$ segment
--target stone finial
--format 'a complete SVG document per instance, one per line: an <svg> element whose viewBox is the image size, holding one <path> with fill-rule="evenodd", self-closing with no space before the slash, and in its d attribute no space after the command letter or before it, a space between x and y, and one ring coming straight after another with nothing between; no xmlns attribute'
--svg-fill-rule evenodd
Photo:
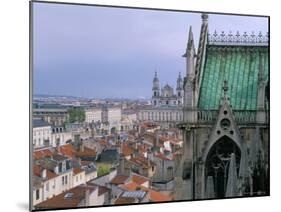
<svg viewBox="0 0 281 212"><path fill-rule="evenodd" d="M178 79L178 80L182 80L181 73L182 72L179 72Z"/></svg>
<svg viewBox="0 0 281 212"><path fill-rule="evenodd" d="M227 93L228 89L228 87L227 80L224 80L224 87L223 85L224 97L226 98Z"/></svg>
<svg viewBox="0 0 281 212"><path fill-rule="evenodd" d="M202 21L203 23L207 23L208 21L208 14L206 13L202 13L201 15Z"/></svg>
<svg viewBox="0 0 281 212"><path fill-rule="evenodd" d="M190 49L194 49L194 39L192 30L192 26L190 26L189 31L188 42L187 47L190 51Z"/></svg>

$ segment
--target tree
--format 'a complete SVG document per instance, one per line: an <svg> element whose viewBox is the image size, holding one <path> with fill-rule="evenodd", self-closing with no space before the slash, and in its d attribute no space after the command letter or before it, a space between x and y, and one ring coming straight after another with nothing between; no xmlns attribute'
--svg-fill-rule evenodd
<svg viewBox="0 0 281 212"><path fill-rule="evenodd" d="M110 171L110 167L111 166L107 165L103 164L105 165L101 165L98 167L97 174L98 178L100 176L102 176L109 173Z"/></svg>
<svg viewBox="0 0 281 212"><path fill-rule="evenodd" d="M84 122L85 120L85 111L83 109L77 108L73 108L68 111L69 115L69 121L70 123L79 122Z"/></svg>

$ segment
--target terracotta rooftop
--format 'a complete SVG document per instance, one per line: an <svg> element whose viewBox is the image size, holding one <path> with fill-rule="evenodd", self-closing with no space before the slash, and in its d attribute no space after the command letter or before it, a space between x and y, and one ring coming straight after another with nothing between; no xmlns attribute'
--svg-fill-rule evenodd
<svg viewBox="0 0 281 212"><path fill-rule="evenodd" d="M144 144L140 145L138 145L137 148L139 153L143 153L147 152L147 151L149 148L149 146Z"/></svg>
<svg viewBox="0 0 281 212"><path fill-rule="evenodd" d="M90 190L90 194L91 193L98 187L92 186L79 185L79 186L73 188L59 195L42 202L36 205L35 204L35 208L39 209L49 208L47 209L54 208L64 208L77 207L82 200L85 199L86 188Z"/></svg>
<svg viewBox="0 0 281 212"><path fill-rule="evenodd" d="M125 156L129 156L129 155L133 154L134 151L133 148L129 147L127 144L123 144L122 146L122 150L121 150L123 155Z"/></svg>
<svg viewBox="0 0 281 212"><path fill-rule="evenodd" d="M41 171L44 169L38 165L34 165L33 168L33 175L34 175L41 178ZM48 180L54 178L58 176L57 174L47 169L46 170L46 180Z"/></svg>
<svg viewBox="0 0 281 212"><path fill-rule="evenodd" d="M133 175L131 177L133 182L138 184L141 185L146 182L150 180L149 178L139 175L135 174L131 174Z"/></svg>
<svg viewBox="0 0 281 212"><path fill-rule="evenodd" d="M63 161L67 159L67 157L62 155L62 154L55 153L52 155L52 159L56 161Z"/></svg>
<svg viewBox="0 0 281 212"><path fill-rule="evenodd" d="M138 157L134 157L130 159L130 161L144 168L148 168L152 166L153 165L155 165L153 162L146 158L142 156L136 156Z"/></svg>
<svg viewBox="0 0 281 212"><path fill-rule="evenodd" d="M159 158L163 160L172 160L172 159L166 156L162 153L157 153L156 152L155 157Z"/></svg>
<svg viewBox="0 0 281 212"><path fill-rule="evenodd" d="M150 129L158 127L159 126L155 123L151 122L145 122L143 123L142 123L141 127L145 128Z"/></svg>
<svg viewBox="0 0 281 212"><path fill-rule="evenodd" d="M114 177L111 181L111 183L116 185L123 184L129 179L129 176L123 175L118 175Z"/></svg>
<svg viewBox="0 0 281 212"><path fill-rule="evenodd" d="M150 200L153 202L161 202L170 201L173 199L168 195L166 195L151 189L149 189Z"/></svg>
<svg viewBox="0 0 281 212"><path fill-rule="evenodd" d="M76 152L76 156L79 157L84 157L82 156L86 157L88 156L91 157L95 157L97 153L96 152L95 150L87 147L84 147L84 151L80 151Z"/></svg>
<svg viewBox="0 0 281 212"><path fill-rule="evenodd" d="M87 182L87 185L93 186L97 186L98 188L98 196L99 196L105 193L110 191L112 189L107 188L107 187L96 184L91 182Z"/></svg>
<svg viewBox="0 0 281 212"><path fill-rule="evenodd" d="M98 186L98 194L99 196L105 193L110 191L110 189L104 186Z"/></svg>
<svg viewBox="0 0 281 212"><path fill-rule="evenodd" d="M94 163L91 161L87 161L81 160L81 166L86 166L92 164L90 163Z"/></svg>
<svg viewBox="0 0 281 212"><path fill-rule="evenodd" d="M177 138L170 136L162 136L160 137L159 138L159 142L163 142L168 141L173 144L179 144L180 142L181 141Z"/></svg>
<svg viewBox="0 0 281 212"><path fill-rule="evenodd" d="M80 168L73 168L73 174L76 175L83 172L84 170Z"/></svg>
<svg viewBox="0 0 281 212"><path fill-rule="evenodd" d="M34 160L38 160L44 157L51 157L53 154L53 150L52 152L50 148L47 149L35 150L33 153L33 158Z"/></svg>
<svg viewBox="0 0 281 212"><path fill-rule="evenodd" d="M121 188L125 190L130 191L140 190L141 188L142 187L138 184L134 182L129 182L131 183L128 183L124 185L121 186Z"/></svg>
<svg viewBox="0 0 281 212"><path fill-rule="evenodd" d="M132 197L119 197L115 202L115 204L118 204L116 205L121 204L129 204L136 203L136 199Z"/></svg>
<svg viewBox="0 0 281 212"><path fill-rule="evenodd" d="M98 141L100 145L107 146L108 144L109 143L105 140L103 139Z"/></svg>
<svg viewBox="0 0 281 212"><path fill-rule="evenodd" d="M73 146L72 144L66 144L61 146L58 148L58 150L59 152L64 155L70 158L73 158L75 155L76 151Z"/></svg>
<svg viewBox="0 0 281 212"><path fill-rule="evenodd" d="M51 157L55 155L53 154L60 154L65 156L69 158L73 158L74 157L76 152L72 144L66 144L57 148L57 152L56 153L56 148L51 147L49 148L37 150L36 149L33 153L33 158L34 160L38 160L45 157Z"/></svg>

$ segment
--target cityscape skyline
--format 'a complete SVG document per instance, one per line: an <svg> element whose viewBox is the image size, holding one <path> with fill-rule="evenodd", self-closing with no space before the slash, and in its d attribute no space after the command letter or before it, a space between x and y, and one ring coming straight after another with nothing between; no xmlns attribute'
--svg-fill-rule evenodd
<svg viewBox="0 0 281 212"><path fill-rule="evenodd" d="M147 99L151 97L152 79L156 70L162 86L167 83L175 87L178 73L185 77L185 59L181 57L185 51L189 26L193 26L194 37L197 48L201 17L199 13L174 12L133 9L88 6L58 5L35 3L34 8L34 59L33 72L34 94L65 96L73 96L85 98L121 98L136 99L143 98ZM227 28L234 33L237 29L242 33L255 31L257 34L260 29L264 34L268 27L267 18L261 17L218 15L210 14L209 18L210 34L215 30L219 32ZM67 82L63 81L67 78Z"/></svg>
<svg viewBox="0 0 281 212"><path fill-rule="evenodd" d="M104 7L56 4L31 2L31 17L33 33L31 43L32 76L33 86L32 116L29 145L30 149L30 209L34 210L57 209L154 203L195 200L220 199L240 197L258 197L270 195L270 177L269 173L270 161L270 97L269 93L270 75L270 48L269 35L266 31L269 23L269 17L240 16L199 13Z"/></svg>

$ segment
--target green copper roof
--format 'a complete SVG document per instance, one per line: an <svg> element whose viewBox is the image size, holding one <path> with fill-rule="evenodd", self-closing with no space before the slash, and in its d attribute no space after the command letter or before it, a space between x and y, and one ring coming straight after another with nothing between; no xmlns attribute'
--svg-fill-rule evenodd
<svg viewBox="0 0 281 212"><path fill-rule="evenodd" d="M222 89L224 80L227 80L228 86L228 90L227 94L230 98L230 102L234 110L255 110L257 106L258 76L261 60L264 73L264 77L267 82L268 76L268 46L215 46L208 45L206 51L206 56L203 71L200 76L201 84L198 106L201 109L218 109L220 101L223 96L223 91Z"/></svg>

